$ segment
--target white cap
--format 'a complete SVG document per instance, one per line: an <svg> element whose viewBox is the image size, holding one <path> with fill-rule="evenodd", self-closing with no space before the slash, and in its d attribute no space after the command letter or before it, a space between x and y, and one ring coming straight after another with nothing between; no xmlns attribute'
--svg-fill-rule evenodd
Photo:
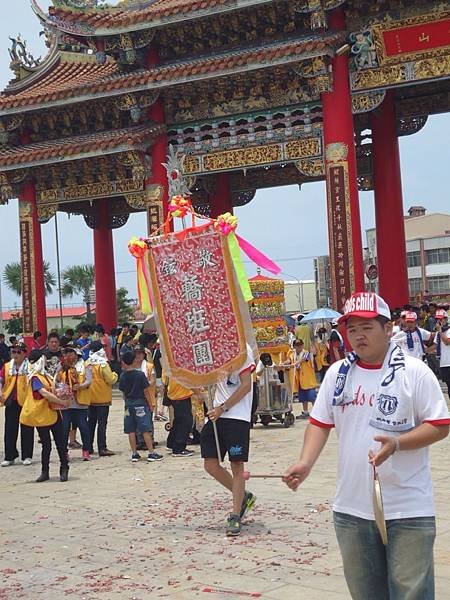
<svg viewBox="0 0 450 600"><path fill-rule="evenodd" d="M351 317L357 317L370 319L379 316L383 316L391 320L391 312L389 307L385 300L373 292L360 292L358 293L354 293L346 302L344 306L344 312L343 316L339 318L339 323L344 323Z"/></svg>

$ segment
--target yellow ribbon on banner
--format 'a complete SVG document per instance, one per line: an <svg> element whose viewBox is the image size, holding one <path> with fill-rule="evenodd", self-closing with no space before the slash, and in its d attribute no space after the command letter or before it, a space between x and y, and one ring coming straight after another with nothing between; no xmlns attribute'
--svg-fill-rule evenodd
<svg viewBox="0 0 450 600"><path fill-rule="evenodd" d="M150 286L146 263L146 259L148 252L148 247L145 241L134 236L130 240L128 244L129 252L136 258L137 280L138 301L142 312L147 315L153 313L150 292Z"/></svg>
<svg viewBox="0 0 450 600"><path fill-rule="evenodd" d="M251 301L253 297L245 270L242 260L240 247L238 241L234 232L230 232L227 236L228 245L236 274L245 301L247 302Z"/></svg>

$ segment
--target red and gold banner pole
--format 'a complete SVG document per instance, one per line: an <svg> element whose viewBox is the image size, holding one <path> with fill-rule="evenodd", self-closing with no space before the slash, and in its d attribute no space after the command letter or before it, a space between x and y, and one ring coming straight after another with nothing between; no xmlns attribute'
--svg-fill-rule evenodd
<svg viewBox="0 0 450 600"><path fill-rule="evenodd" d="M211 217L215 218L222 214L229 212L229 213L233 214L233 209L230 186L230 177L229 173L226 172L217 174L216 184L216 188L211 208Z"/></svg>
<svg viewBox="0 0 450 600"><path fill-rule="evenodd" d="M388 303L390 307L401 307L409 301L409 295L405 235L400 159L396 120L394 96L392 91L388 91L385 99L380 107L372 113L372 141L375 205L379 290L380 294Z"/></svg>
<svg viewBox="0 0 450 600"><path fill-rule="evenodd" d="M105 197L97 202L97 219L96 226L94 230L94 259L95 269L96 321L104 326L107 333L117 325L117 307L115 274L113 240L112 230L109 225L109 212L108 201Z"/></svg>
<svg viewBox="0 0 450 600"><path fill-rule="evenodd" d="M333 90L322 93L325 166L326 174L330 262L330 280L333 307L340 311L346 299L355 291L364 291L364 276L357 176L356 156L354 144L354 131L349 76L348 55L333 57L332 64ZM342 8L338 8L330 14L330 28L336 30L345 30L345 16Z"/></svg>
<svg viewBox="0 0 450 600"><path fill-rule="evenodd" d="M41 229L38 218L35 186L33 182L28 182L24 186L19 196L20 247L21 251L22 284L23 330L25 342L30 348L34 331L40 331L45 341L47 334L47 327L45 293L43 258L42 248Z"/></svg>
<svg viewBox="0 0 450 600"><path fill-rule="evenodd" d="M161 202L162 200L162 217L164 223L168 215L168 188L167 173L164 164L166 162L168 151L168 138L166 133L161 133L154 142L151 149L152 169L152 175L146 183L156 184L162 187ZM164 107L159 97L152 106L148 110L148 116L149 120L155 123L165 123ZM157 65L158 61L158 56L155 46L148 49L146 62L148 67L153 67ZM148 216L148 234L152 236L154 227L152 223L151 214L149 211ZM171 220L171 227L174 225Z"/></svg>

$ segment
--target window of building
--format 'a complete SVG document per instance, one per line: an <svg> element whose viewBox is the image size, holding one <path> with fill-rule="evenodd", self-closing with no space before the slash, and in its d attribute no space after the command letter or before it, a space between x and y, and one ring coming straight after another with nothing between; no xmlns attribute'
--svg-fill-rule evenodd
<svg viewBox="0 0 450 600"><path fill-rule="evenodd" d="M413 251L407 253L407 266L410 267L414 267L421 266L421 262L420 251Z"/></svg>
<svg viewBox="0 0 450 600"><path fill-rule="evenodd" d="M450 263L450 248L438 248L434 249L426 250L427 260L427 264L435 264Z"/></svg>
<svg viewBox="0 0 450 600"><path fill-rule="evenodd" d="M409 289L410 297L415 297L421 293L422 291L422 279L420 278L411 278L413 279L409 279Z"/></svg>
<svg viewBox="0 0 450 600"><path fill-rule="evenodd" d="M444 275L442 276L434 276L428 278L428 290L430 294L450 294L450 275Z"/></svg>

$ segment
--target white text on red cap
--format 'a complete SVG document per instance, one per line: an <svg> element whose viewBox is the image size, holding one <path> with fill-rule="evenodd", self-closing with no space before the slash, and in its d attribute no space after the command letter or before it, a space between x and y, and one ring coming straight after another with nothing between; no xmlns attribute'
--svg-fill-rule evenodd
<svg viewBox="0 0 450 600"><path fill-rule="evenodd" d="M357 295L354 295L346 301L344 308L344 314L362 311L375 313L377 312L376 303L376 296L371 293L361 293Z"/></svg>

